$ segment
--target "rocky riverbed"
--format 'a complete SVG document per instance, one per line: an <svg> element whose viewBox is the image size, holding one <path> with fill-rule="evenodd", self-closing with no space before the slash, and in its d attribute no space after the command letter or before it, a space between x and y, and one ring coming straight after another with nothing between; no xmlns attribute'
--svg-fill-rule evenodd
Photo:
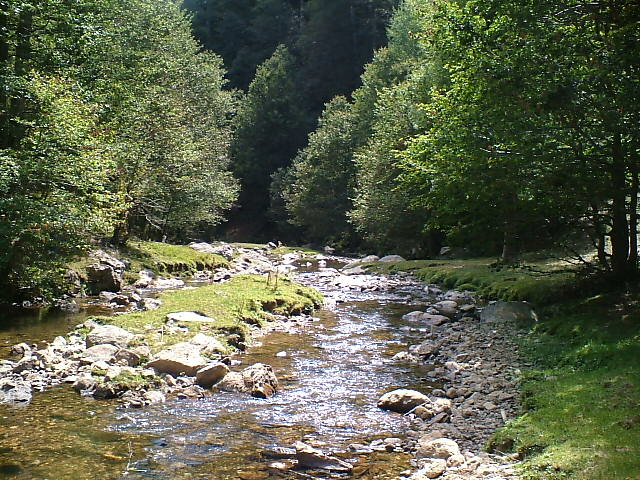
<svg viewBox="0 0 640 480"><path fill-rule="evenodd" d="M385 304L410 306L414 309L404 313L398 327L411 342L402 345L396 341L387 349L368 357L394 368L419 369L421 377L402 384L397 377L380 397L366 400L382 415L402 419L402 429L390 436L383 436L369 442L330 446L304 437L272 451L268 470L257 470L256 476L242 474L236 478L275 478L285 476L292 467L295 477L324 478L323 469L329 475L349 475L361 472L358 460L384 451L411 456L411 468L398 473L396 478L489 479L495 480L517 478L513 468L516 458L483 453L483 446L494 430L516 415L519 360L514 340L519 333L510 318L531 313L524 305L509 305L483 310L469 292L443 291L434 285L423 285L409 275L399 274L391 277L366 273L360 263L328 254L312 256L292 253L275 258L266 250L231 251L231 246L198 244L195 249L225 251L234 261L228 271L212 274L210 280L223 282L237 273L293 272L297 281L319 289L325 294L327 310L341 310L341 305L372 300ZM14 346L15 358L1 361L0 388L5 402L27 403L34 391L69 382L80 394L100 398L117 398L122 405L131 408L163 403L172 398L197 400L214 394L211 390L233 391L258 398L277 398L290 388L265 361L246 366L242 356L228 355L216 339L203 333L155 355L132 333L88 321L68 335L58 337L43 349L25 343ZM303 334L318 322L309 316L279 317L264 330L253 332L254 344L258 344L269 331ZM180 328L181 318L168 319L168 327ZM374 474L365 478L392 478ZM290 353L282 351L275 356L286 357ZM142 308L137 300L130 308ZM144 291L135 292L143 298Z"/></svg>

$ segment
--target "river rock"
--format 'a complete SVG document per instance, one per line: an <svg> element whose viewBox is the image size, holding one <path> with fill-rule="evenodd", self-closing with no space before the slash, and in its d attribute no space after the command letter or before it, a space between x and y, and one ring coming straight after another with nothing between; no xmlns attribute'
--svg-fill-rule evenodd
<svg viewBox="0 0 640 480"><path fill-rule="evenodd" d="M442 343L431 340L426 340L420 344L421 345L413 346L411 348L412 353L419 355L425 356L434 355L438 352Z"/></svg>
<svg viewBox="0 0 640 480"><path fill-rule="evenodd" d="M26 405L32 400L31 386L29 383L21 379L11 378L4 377L6 378L0 378L0 404L15 405Z"/></svg>
<svg viewBox="0 0 640 480"><path fill-rule="evenodd" d="M21 360L17 362L13 368L13 373L20 373L25 371L32 370L36 369L40 365L40 361L34 356L24 356Z"/></svg>
<svg viewBox="0 0 640 480"><path fill-rule="evenodd" d="M249 393L253 396L259 398L266 398L272 395L278 390L279 386L278 381L271 366L259 363L249 366L240 373L234 372L227 373L217 386L222 390L227 391L232 391Z"/></svg>
<svg viewBox="0 0 640 480"><path fill-rule="evenodd" d="M128 331L114 325L101 325L97 326L87 334L86 341L87 348L95 345L110 344L120 347L126 347L134 337L134 334Z"/></svg>
<svg viewBox="0 0 640 480"><path fill-rule="evenodd" d="M148 298L143 298L141 302L140 302L142 310L148 311L151 310L155 310L159 308L162 303L160 299L150 298L146 297Z"/></svg>
<svg viewBox="0 0 640 480"><path fill-rule="evenodd" d="M90 364L98 362L103 361L108 363L112 361L119 348L112 344L102 344L98 345L94 345L86 349L82 354L81 359L81 363L86 364Z"/></svg>
<svg viewBox="0 0 640 480"><path fill-rule="evenodd" d="M166 315L166 322L187 323L199 322L206 323L215 321L214 319L194 312L185 311L183 312L178 312L170 313Z"/></svg>
<svg viewBox="0 0 640 480"><path fill-rule="evenodd" d="M416 457L421 458L434 458L447 459L455 455L460 455L460 450L458 444L453 440L446 438L430 439L430 435L420 439L418 443L418 448L416 453Z"/></svg>
<svg viewBox="0 0 640 480"><path fill-rule="evenodd" d="M219 354L226 353L227 349L219 340L214 337L201 333L197 333L190 341L190 343L199 346L203 354Z"/></svg>
<svg viewBox="0 0 640 480"><path fill-rule="evenodd" d="M434 479L440 476L446 471L447 467L447 463L444 459L436 458L435 459L431 459L422 465L422 467L410 477L410 480L419 480Z"/></svg>
<svg viewBox="0 0 640 480"><path fill-rule="evenodd" d="M379 408L400 413L406 413L425 402L429 401L429 398L425 395L417 391L408 389L398 389L387 393L380 397L377 404Z"/></svg>
<svg viewBox="0 0 640 480"><path fill-rule="evenodd" d="M402 319L406 321L418 321L424 323L428 325L432 325L437 326L450 321L450 318L444 315L436 314L432 314L420 311L414 311L403 315Z"/></svg>
<svg viewBox="0 0 640 480"><path fill-rule="evenodd" d="M433 306L440 314L449 317L455 316L458 311L458 305L455 301L451 300L445 300L435 303Z"/></svg>
<svg viewBox="0 0 640 480"><path fill-rule="evenodd" d="M423 420L432 420L432 424L438 421L443 421L447 419L451 413L452 404L450 400L445 398L437 398L433 399L428 398L422 405L417 406L413 412L417 417Z"/></svg>
<svg viewBox="0 0 640 480"><path fill-rule="evenodd" d="M203 253L213 254L217 253L215 249L211 244L204 242L191 242L188 246L194 250Z"/></svg>
<svg viewBox="0 0 640 480"><path fill-rule="evenodd" d="M480 320L485 323L502 323L506 322L525 323L533 322L537 321L537 315L531 306L525 302L506 302L500 301L487 306L483 309L480 315Z"/></svg>
<svg viewBox="0 0 640 480"><path fill-rule="evenodd" d="M353 465L333 456L329 456L314 448L302 442L296 442L295 446L296 452L296 458L300 466L314 469L318 468L338 472L349 472L353 470Z"/></svg>
<svg viewBox="0 0 640 480"><path fill-rule="evenodd" d="M380 260L380 257L379 257L375 255L369 255L362 258L354 260L343 267L343 270L347 270L352 269L361 265L361 264L368 263L376 262Z"/></svg>
<svg viewBox="0 0 640 480"><path fill-rule="evenodd" d="M145 288L149 286L153 282L155 275L152 271L147 269L143 269L138 272L138 280L134 283L134 287L139 288Z"/></svg>
<svg viewBox="0 0 640 480"><path fill-rule="evenodd" d="M384 256L377 261L382 262L389 262L389 263L393 262L397 262L406 261L404 258L398 255L386 255L388 256Z"/></svg>
<svg viewBox="0 0 640 480"><path fill-rule="evenodd" d="M14 355L25 355L25 353L31 351L31 347L26 343L23 342L12 346L11 350L11 354Z"/></svg>
<svg viewBox="0 0 640 480"><path fill-rule="evenodd" d="M205 366L207 362L200 354L200 347L188 342L181 342L159 352L147 365L161 373L168 373L175 376L183 374L190 376L194 376L198 370Z"/></svg>
<svg viewBox="0 0 640 480"><path fill-rule="evenodd" d="M92 293L96 294L102 291L118 292L122 289L123 283L123 276L126 265L123 262L101 250L98 250L90 254L99 261L86 267L87 279L87 283L89 288Z"/></svg>
<svg viewBox="0 0 640 480"><path fill-rule="evenodd" d="M151 390L144 393L143 396L145 403L152 404L164 403L166 400L164 393L158 390Z"/></svg>
<svg viewBox="0 0 640 480"><path fill-rule="evenodd" d="M209 388L223 379L226 374L229 373L228 365L218 362L216 363L210 364L200 369L196 373L196 383L204 388Z"/></svg>
<svg viewBox="0 0 640 480"><path fill-rule="evenodd" d="M117 363L133 367L133 366L137 366L141 363L143 355L141 355L134 350L126 349L120 349L115 355L113 360ZM144 355L147 357L150 355Z"/></svg>

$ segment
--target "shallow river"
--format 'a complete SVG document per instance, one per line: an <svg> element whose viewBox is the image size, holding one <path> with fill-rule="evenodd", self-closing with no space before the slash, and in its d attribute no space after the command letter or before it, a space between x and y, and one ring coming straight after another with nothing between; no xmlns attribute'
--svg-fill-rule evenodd
<svg viewBox="0 0 640 480"><path fill-rule="evenodd" d="M408 466L406 455L381 453L359 457L348 450L351 443L368 444L374 439L404 436L409 420L403 416L378 409L375 403L382 393L398 387L429 388L424 379L424 367L387 362L393 354L418 340L419 329L410 329L399 318L412 307L381 295L339 304L334 311L318 311L319 320L308 324L300 335L275 331L263 337L240 358L245 366L259 361L274 366L283 390L268 400L255 399L242 394L216 393L201 400L171 400L165 404L139 409L121 409L114 403L83 398L65 386L34 394L32 404L22 409L0 407L0 478L23 479L207 479L334 478L391 479ZM301 470L286 473L269 468L273 447L291 447L298 439L308 442L328 453L335 453L357 465L348 478ZM6 358L6 346L21 341L50 340L84 319L84 313L53 318L23 318L12 328L0 326L0 345ZM286 356L275 356L279 352L286 352Z"/></svg>

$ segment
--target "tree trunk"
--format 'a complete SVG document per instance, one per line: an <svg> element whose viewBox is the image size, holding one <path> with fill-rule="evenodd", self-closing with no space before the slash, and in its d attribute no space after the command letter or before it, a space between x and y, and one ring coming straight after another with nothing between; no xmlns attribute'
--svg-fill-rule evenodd
<svg viewBox="0 0 640 480"><path fill-rule="evenodd" d="M515 243L516 237L513 231L513 226L511 221L506 220L504 225L503 236L503 247L501 257L502 262L506 264L513 263L517 255L517 249Z"/></svg>
<svg viewBox="0 0 640 480"><path fill-rule="evenodd" d="M7 144L8 116L8 100L6 88L7 83L9 52L8 25L8 6L6 0L0 0L0 77L3 88L0 88L0 148L5 148Z"/></svg>
<svg viewBox="0 0 640 480"><path fill-rule="evenodd" d="M610 234L612 249L611 264L614 275L625 280L632 271L629 271L629 225L627 217L626 198L626 171L624 159L624 154L622 146L621 135L616 133L613 140L612 149L611 179L612 181L612 202L611 206L612 218L612 226Z"/></svg>
<svg viewBox="0 0 640 480"><path fill-rule="evenodd" d="M606 269L609 269L609 264L606 251L606 227L600 217L598 207L595 203L591 203L591 208L593 212L593 216L592 218L595 244L597 251L597 256L599 264Z"/></svg>
<svg viewBox="0 0 640 480"><path fill-rule="evenodd" d="M628 265L631 273L637 273L638 263L638 206L639 178L638 165L636 156L634 154L631 164L631 186L629 212L629 250Z"/></svg>

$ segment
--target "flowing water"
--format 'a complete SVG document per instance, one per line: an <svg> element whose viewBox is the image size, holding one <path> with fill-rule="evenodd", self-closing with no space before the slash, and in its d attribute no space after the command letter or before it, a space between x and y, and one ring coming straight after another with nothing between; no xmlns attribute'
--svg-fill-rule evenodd
<svg viewBox="0 0 640 480"><path fill-rule="evenodd" d="M65 385L35 395L31 405L20 409L0 407L0 478L23 479L218 479L335 478L329 473L296 471L284 472L269 467L274 447L291 447L298 439L311 443L327 453L335 453L357 465L350 478L374 479L393 478L407 466L407 455L379 453L360 457L349 451L350 444L367 444L379 438L404 436L409 426L407 417L377 409L376 402L381 394L398 387L429 388L424 379L425 367L387 362L394 353L419 340L420 329L407 327L399 318L412 308L396 299L370 296L340 304L333 311L321 310L317 321L308 324L301 333L272 332L263 337L241 357L244 366L258 362L273 365L283 390L266 401L235 393L217 393L199 400L171 400L164 404L140 409L120 409L113 403L82 398ZM23 319L13 328L0 330L0 344L7 345L21 341L49 340L83 320L84 313L59 318Z"/></svg>

